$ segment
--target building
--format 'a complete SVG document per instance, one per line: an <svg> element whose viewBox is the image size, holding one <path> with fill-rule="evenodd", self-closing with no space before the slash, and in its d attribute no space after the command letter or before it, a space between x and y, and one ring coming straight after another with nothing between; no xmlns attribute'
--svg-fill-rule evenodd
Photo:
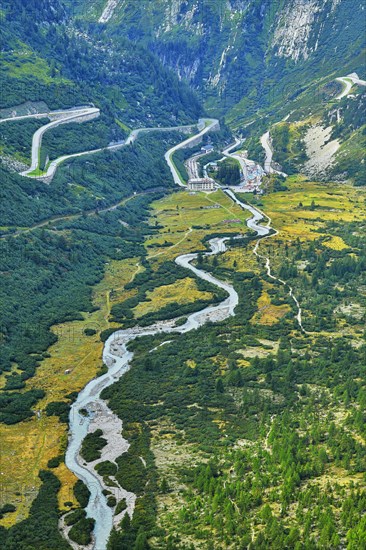
<svg viewBox="0 0 366 550"><path fill-rule="evenodd" d="M187 186L189 190L198 191L212 191L216 188L216 184L214 180L211 178L196 178L194 179L190 179L188 182Z"/></svg>
<svg viewBox="0 0 366 550"><path fill-rule="evenodd" d="M205 145L201 147L201 151L202 151L207 154L208 153L212 152L214 150L214 146L212 144L208 144L206 145Z"/></svg>

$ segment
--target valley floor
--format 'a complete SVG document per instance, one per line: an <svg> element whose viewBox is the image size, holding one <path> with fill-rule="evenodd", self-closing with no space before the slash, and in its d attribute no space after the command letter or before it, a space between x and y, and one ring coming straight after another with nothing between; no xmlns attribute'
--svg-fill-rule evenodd
<svg viewBox="0 0 366 550"><path fill-rule="evenodd" d="M260 244L260 252L271 257L274 273L293 286L303 309L303 322L308 335L299 332L288 290L266 277L264 266L253 254L254 243L232 243L224 254L201 265L219 278L233 281L240 295L240 307L234 320L205 328L160 347L161 336L138 344L132 370L104 396L124 423L124 437L139 444L130 449L120 476L124 487L138 494L137 519L144 516L149 526L157 522L158 530L149 535L153 548L163 548L169 538L173 548L211 548L209 540L215 540L215 548L261 547L273 540L314 541L314 548L337 547L358 536L354 510L359 497L348 498L362 488L365 435L361 419L364 390L362 379L366 301L364 274L356 263L364 261L365 195L363 189L344 185L311 183L296 175L286 181L290 190L249 199L270 216L279 234ZM37 405L40 413L28 421L11 426L0 425L3 447L2 468L6 502L14 502L18 509L0 521L6 527L25 517L39 485L38 471L66 449L66 425L43 413L48 403L65 400L65 396L82 388L101 366L101 330L118 327L110 312L139 293L139 285L128 285L147 269L137 257L109 263L103 280L94 289L95 312L84 314L84 319L53 327L59 338L26 388L42 388L47 396ZM245 222L248 215L220 191L213 194L190 194L183 190L153 203L150 221L160 227L159 232L145 241L152 280L165 263L184 253L205 249L202 240L211 234L247 234ZM131 312L136 318L157 313L172 302L178 308L195 298L211 299L206 290L200 289L194 279L186 279L184 284L159 282ZM60 480L59 505L63 511L76 504L72 489L75 479L62 463L52 470ZM145 472L135 466L125 473L136 451L148 465ZM152 369L145 368L146 350L158 347L151 355ZM124 526L119 544L135 529L133 521L131 527ZM85 334L86 327L96 331L91 337ZM151 499L156 500L156 514Z"/></svg>

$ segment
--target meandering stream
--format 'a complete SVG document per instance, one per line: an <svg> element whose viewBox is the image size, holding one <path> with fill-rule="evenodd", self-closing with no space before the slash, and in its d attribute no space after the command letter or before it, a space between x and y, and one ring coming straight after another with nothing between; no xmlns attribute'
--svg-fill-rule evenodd
<svg viewBox="0 0 366 550"><path fill-rule="evenodd" d="M268 256L264 256L258 252L259 245L262 239L277 235L279 232L271 227L271 220L269 216L262 213L261 211L250 205L245 204L237 198L235 194L230 190L228 189L224 192L229 196L240 206L250 211L254 216L247 221L247 226L255 231L262 238L257 240L256 244L253 250L254 255L265 262L265 267L267 274L272 280L277 281L288 289L288 294L294 302L297 309L296 319L300 329L304 334L308 334L303 325L302 320L302 309L298 300L294 294L293 289L286 281L272 275L270 259ZM268 221L266 226L258 225L258 221L262 220L266 216Z"/></svg>
<svg viewBox="0 0 366 550"><path fill-rule="evenodd" d="M88 548L95 550L105 550L112 527L117 526L125 513L133 514L136 496L116 484L114 488L104 485L102 476L98 475L94 468L97 462L85 463L80 456L80 449L85 436L99 427L103 430L103 437L108 441L99 461L109 460L114 462L117 457L128 450L129 445L122 435L122 422L108 407L100 396L103 390L118 380L129 370L133 353L127 350L128 343L137 337L165 333L184 333L202 326L209 321L218 322L235 315L235 308L238 304L238 294L231 285L192 265L192 261L198 257L197 253L178 256L175 261L178 265L191 271L197 276L226 291L229 296L219 304L206 307L200 311L190 314L183 325L175 327L177 319L158 322L147 327L135 327L114 332L105 343L103 354L103 361L108 367L108 373L89 382L72 406L70 413L69 442L65 460L67 467L86 484L91 494L89 503L86 509L87 515L95 520L93 542ZM255 232L259 238L253 250L254 255L265 261L266 272L271 278L287 286L285 282L272 275L269 258L258 253L258 245L262 239L278 233L271 228L271 220L267 217L266 225L260 223L266 216L258 209L241 201L231 189L224 189L225 193L242 208L249 211L252 215L246 222L248 227ZM116 517L112 508L108 506L103 490L109 489L119 502L124 497L128 508ZM204 255L214 255L225 251L228 237L212 239L209 243L211 250ZM181 183L175 166L171 159L172 153L187 142L183 142L166 153L166 159L171 170L175 181ZM290 296L294 301L298 310L296 317L301 330L303 330L300 305L293 293L292 288L288 287ZM89 414L85 417L85 408ZM73 549L78 546L72 543ZM63 534L67 538L66 529ZM212 126L215 121L210 121Z"/></svg>
<svg viewBox="0 0 366 550"><path fill-rule="evenodd" d="M96 416L101 415L108 422L115 421L115 417L100 397L101 391L122 377L128 370L134 353L127 351L127 343L139 336L152 335L160 332L173 333L184 333L197 328L210 321L214 322L221 321L233 315L238 302L238 294L230 284L219 280L211 274L192 265L192 261L198 257L196 253L180 255L175 261L179 266L190 269L195 275L223 289L228 293L228 297L217 305L209 306L188 316L187 320L183 326L175 326L176 320L158 322L148 327L135 327L114 332L105 343L103 354L103 361L109 368L108 373L89 382L85 388L81 391L70 412L70 420L69 443L66 455L66 465L80 479L88 486L91 495L87 509L87 516L95 519L93 550L105 550L113 524L113 511L107 504L106 498L103 494L103 479L97 475L92 464L87 464L80 458L79 453L82 442L88 432L90 423L96 421ZM226 192L243 208L249 210L253 215L247 222L248 227L257 232L257 235L262 237L270 233L270 227L258 224L263 216L258 210L239 201L231 191ZM213 238L209 243L212 250L205 255L214 255L226 250L225 242L228 238ZM117 493L127 499L128 511L132 515L134 504L134 495L128 494L121 488ZM120 439L121 444L119 454L128 448L128 443L122 438L119 428L116 437ZM87 418L79 412L84 408L91 412Z"/></svg>

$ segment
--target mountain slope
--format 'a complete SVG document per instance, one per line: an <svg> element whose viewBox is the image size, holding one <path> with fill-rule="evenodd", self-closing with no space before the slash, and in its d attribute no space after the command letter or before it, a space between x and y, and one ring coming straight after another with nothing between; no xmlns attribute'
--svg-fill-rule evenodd
<svg viewBox="0 0 366 550"><path fill-rule="evenodd" d="M259 108L270 108L274 101L283 99L307 86L316 78L329 75L340 68L347 72L362 71L363 60L358 57L364 49L365 12L362 0L282 0L264 3L257 0L160 0L152 2L116 1L106 17L100 18L108 2L87 2L80 0L74 9L74 15L79 20L104 21L97 26L115 40L123 34L133 42L146 45L157 54L164 64L174 69L180 78L188 80L193 87L201 93L207 107L217 112L227 113L238 104L247 117Z"/></svg>
<svg viewBox="0 0 366 550"><path fill-rule="evenodd" d="M300 156L289 150L277 151L280 163L285 164L290 173L302 171L318 179L351 179L361 185L365 178L364 164L360 163L363 139L363 115L359 116L357 129L340 123L343 110L346 117L350 109L354 111L352 99L345 98L341 103L337 124L332 114L338 107L337 97L342 85L334 81L338 77L357 72L361 79L366 78L365 39L366 11L361 0L281 0L263 3L258 0L179 0L92 2L79 0L76 5L69 2L68 7L76 24L108 41L114 49L127 37L134 44L142 45L155 53L165 66L172 68L182 81L187 81L200 97L208 112L223 116L231 127L256 143L254 159L261 160L259 138L273 124L286 120L302 128L303 138L310 127L314 126L313 134L308 132L308 142L319 142L319 151L306 148L305 142L300 140L294 150L302 148ZM340 150L336 143L328 145L329 155L323 153L322 127L326 137L337 134ZM306 155L314 157L305 165ZM275 142L279 130L278 126L274 133Z"/></svg>
<svg viewBox="0 0 366 550"><path fill-rule="evenodd" d="M4 23L2 27L2 59L1 84L2 88L1 107L11 107L29 100L45 100L50 108L67 107L93 102L106 111L134 126L161 123L174 125L177 121L195 121L202 111L196 99L185 84L179 82L174 74L163 67L156 57L141 46L132 44L124 39L112 47L108 42L97 41L86 32L80 30L69 19L69 15L59 0L45 0L41 3L17 0L13 2L3 1L2 6Z"/></svg>

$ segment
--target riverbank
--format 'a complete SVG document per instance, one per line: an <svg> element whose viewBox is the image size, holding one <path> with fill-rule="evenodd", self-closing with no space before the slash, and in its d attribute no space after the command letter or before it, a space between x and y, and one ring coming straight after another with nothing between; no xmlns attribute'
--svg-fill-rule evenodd
<svg viewBox="0 0 366 550"><path fill-rule="evenodd" d="M128 370L133 354L127 350L127 344L138 336L151 335L161 332L172 333L184 333L197 328L208 322L215 322L222 321L235 314L235 309L239 301L238 295L234 288L229 284L219 280L209 273L192 266L192 262L198 257L197 253L178 256L175 260L177 264L192 271L196 276L217 286L228 293L228 298L216 306L209 306L198 312L189 315L186 322L181 326L174 326L178 319L160 322L145 328L137 327L115 332L106 341L103 354L103 361L109 368L108 373L98 379L92 380L80 394L73 405L70 415L70 432L69 445L66 456L66 463L69 469L86 484L91 494L87 510L87 515L95 520L94 536L96 549L105 550L109 534L114 524L113 511L108 505L107 500L103 492L105 486L95 471L91 464L81 464L79 458L81 444L87 433L92 433L92 421L104 426L107 416L114 416L100 397L101 391L121 378ZM237 203L243 208L250 211L253 215L247 222L248 226L260 236L270 234L270 228L259 224L264 216L257 210L236 199ZM212 251L204 254L209 256L218 254L226 250L225 242L229 237L213 238L209 243ZM119 437L121 425L117 421L113 430L109 430L108 434L103 432L103 436L107 441L107 447L113 446L112 440L115 436ZM123 498L123 488L119 486L113 495ZM81 408L89 411L90 416L85 419L80 413ZM133 497L130 501L129 515L133 515Z"/></svg>

